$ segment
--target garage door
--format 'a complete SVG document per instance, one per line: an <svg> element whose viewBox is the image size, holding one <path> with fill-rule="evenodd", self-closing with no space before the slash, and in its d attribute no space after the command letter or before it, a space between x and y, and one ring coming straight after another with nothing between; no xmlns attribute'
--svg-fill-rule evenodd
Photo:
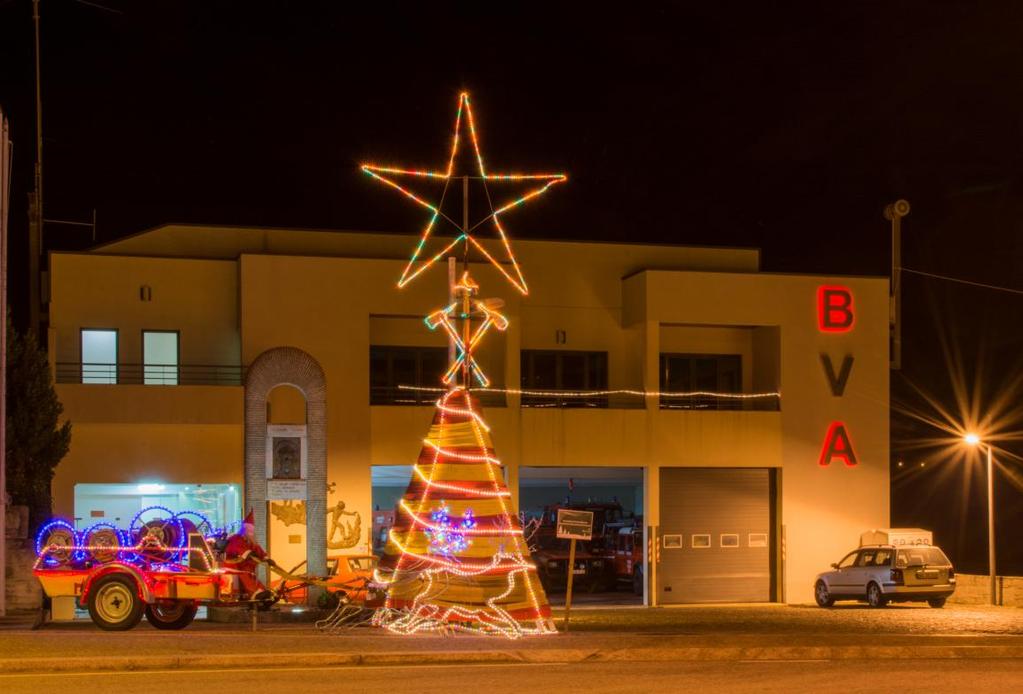
<svg viewBox="0 0 1023 694"><path fill-rule="evenodd" d="M660 556L657 568L658 599L661 604L703 602L754 602L771 601L771 471L767 469L662 468L660 472L660 525L659 530Z"/></svg>

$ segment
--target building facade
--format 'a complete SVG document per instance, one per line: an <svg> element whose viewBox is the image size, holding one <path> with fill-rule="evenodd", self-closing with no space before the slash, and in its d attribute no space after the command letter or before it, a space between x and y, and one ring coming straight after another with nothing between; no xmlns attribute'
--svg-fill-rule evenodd
<svg viewBox="0 0 1023 694"><path fill-rule="evenodd" d="M531 289L527 297L510 290L489 263L473 266L484 297L501 296L510 327L488 336L478 355L496 390L481 396L515 504L537 505L548 486L570 497L578 479L603 480L645 531L645 602L654 605L699 601L811 601L813 577L855 544L861 531L889 525L888 279L760 273L756 250L621 244L518 241L517 252ZM73 422L73 443L53 482L55 509L83 528L98 521L125 525L146 505L196 508L219 524L236 521L245 506L253 508L271 553L285 567L307 560L314 571L326 555L370 550L403 487L430 422L435 391L437 370L448 354L444 336L425 327L422 317L447 303L447 274L440 266L404 290L395 285L416 238L396 235L168 225L81 253L55 253L50 257L49 350L65 415Z"/></svg>

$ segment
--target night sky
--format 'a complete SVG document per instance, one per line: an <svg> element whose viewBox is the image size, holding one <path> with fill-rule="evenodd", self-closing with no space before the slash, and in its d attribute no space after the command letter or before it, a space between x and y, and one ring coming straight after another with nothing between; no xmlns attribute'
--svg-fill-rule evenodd
<svg viewBox="0 0 1023 694"><path fill-rule="evenodd" d="M42 0L46 216L84 221L97 208L100 241L170 222L413 232L422 224L422 213L369 183L356 167L365 160L440 168L446 158L457 93L471 91L485 154L493 169L568 171L569 183L515 214L508 224L516 237L760 246L766 271L885 275L889 269L889 226L880 213L887 202L906 197L914 208L904 223L904 267L1023 290L1023 6L1019 3L868 2L616 4L616 13L586 2L552 11L556 3L509 3L503 12L480 10L482 3L376 4L374 14L346 9L351 3L98 1L116 13L73 0ZM999 396L1017 403L1023 351L1023 295L908 275L904 279L904 370L893 377L892 403L920 411L912 386L925 388L954 410L951 370L957 363L982 412ZM970 465L909 444L935 434L897 412L893 417L893 523L929 526L963 570L986 570L982 478ZM12 122L16 176L12 199L12 291L16 318L24 319L25 195L30 189L34 134L31 1L0 0L0 99ZM1004 469L997 479L1001 568L1023 574L1023 462L1011 432L1023 429L1011 406L999 425ZM88 231L53 226L46 230L49 249L88 246ZM942 339L961 353L958 361L947 358Z"/></svg>

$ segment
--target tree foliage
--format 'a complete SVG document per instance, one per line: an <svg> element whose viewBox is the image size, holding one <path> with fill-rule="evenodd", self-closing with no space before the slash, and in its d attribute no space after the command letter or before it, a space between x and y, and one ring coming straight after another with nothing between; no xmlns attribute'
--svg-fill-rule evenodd
<svg viewBox="0 0 1023 694"><path fill-rule="evenodd" d="M47 359L31 332L23 335L17 332L8 319L6 450L7 488L13 504L29 506L30 527L36 527L52 514L51 484L57 466L69 450L71 438L71 422L60 423L63 408L57 397Z"/></svg>

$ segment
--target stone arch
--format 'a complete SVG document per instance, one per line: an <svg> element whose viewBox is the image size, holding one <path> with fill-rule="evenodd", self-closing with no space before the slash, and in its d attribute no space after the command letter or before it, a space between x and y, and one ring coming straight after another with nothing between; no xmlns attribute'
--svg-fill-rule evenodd
<svg viewBox="0 0 1023 694"><path fill-rule="evenodd" d="M324 372L316 359L302 349L286 346L269 349L260 354L248 368L245 384L245 495L246 512L250 508L254 511L256 539L263 547L267 544L266 403L271 390L280 385L290 385L301 391L306 400L307 453L306 546L307 569L310 575L326 576L326 499L327 495L326 414L326 386Z"/></svg>

